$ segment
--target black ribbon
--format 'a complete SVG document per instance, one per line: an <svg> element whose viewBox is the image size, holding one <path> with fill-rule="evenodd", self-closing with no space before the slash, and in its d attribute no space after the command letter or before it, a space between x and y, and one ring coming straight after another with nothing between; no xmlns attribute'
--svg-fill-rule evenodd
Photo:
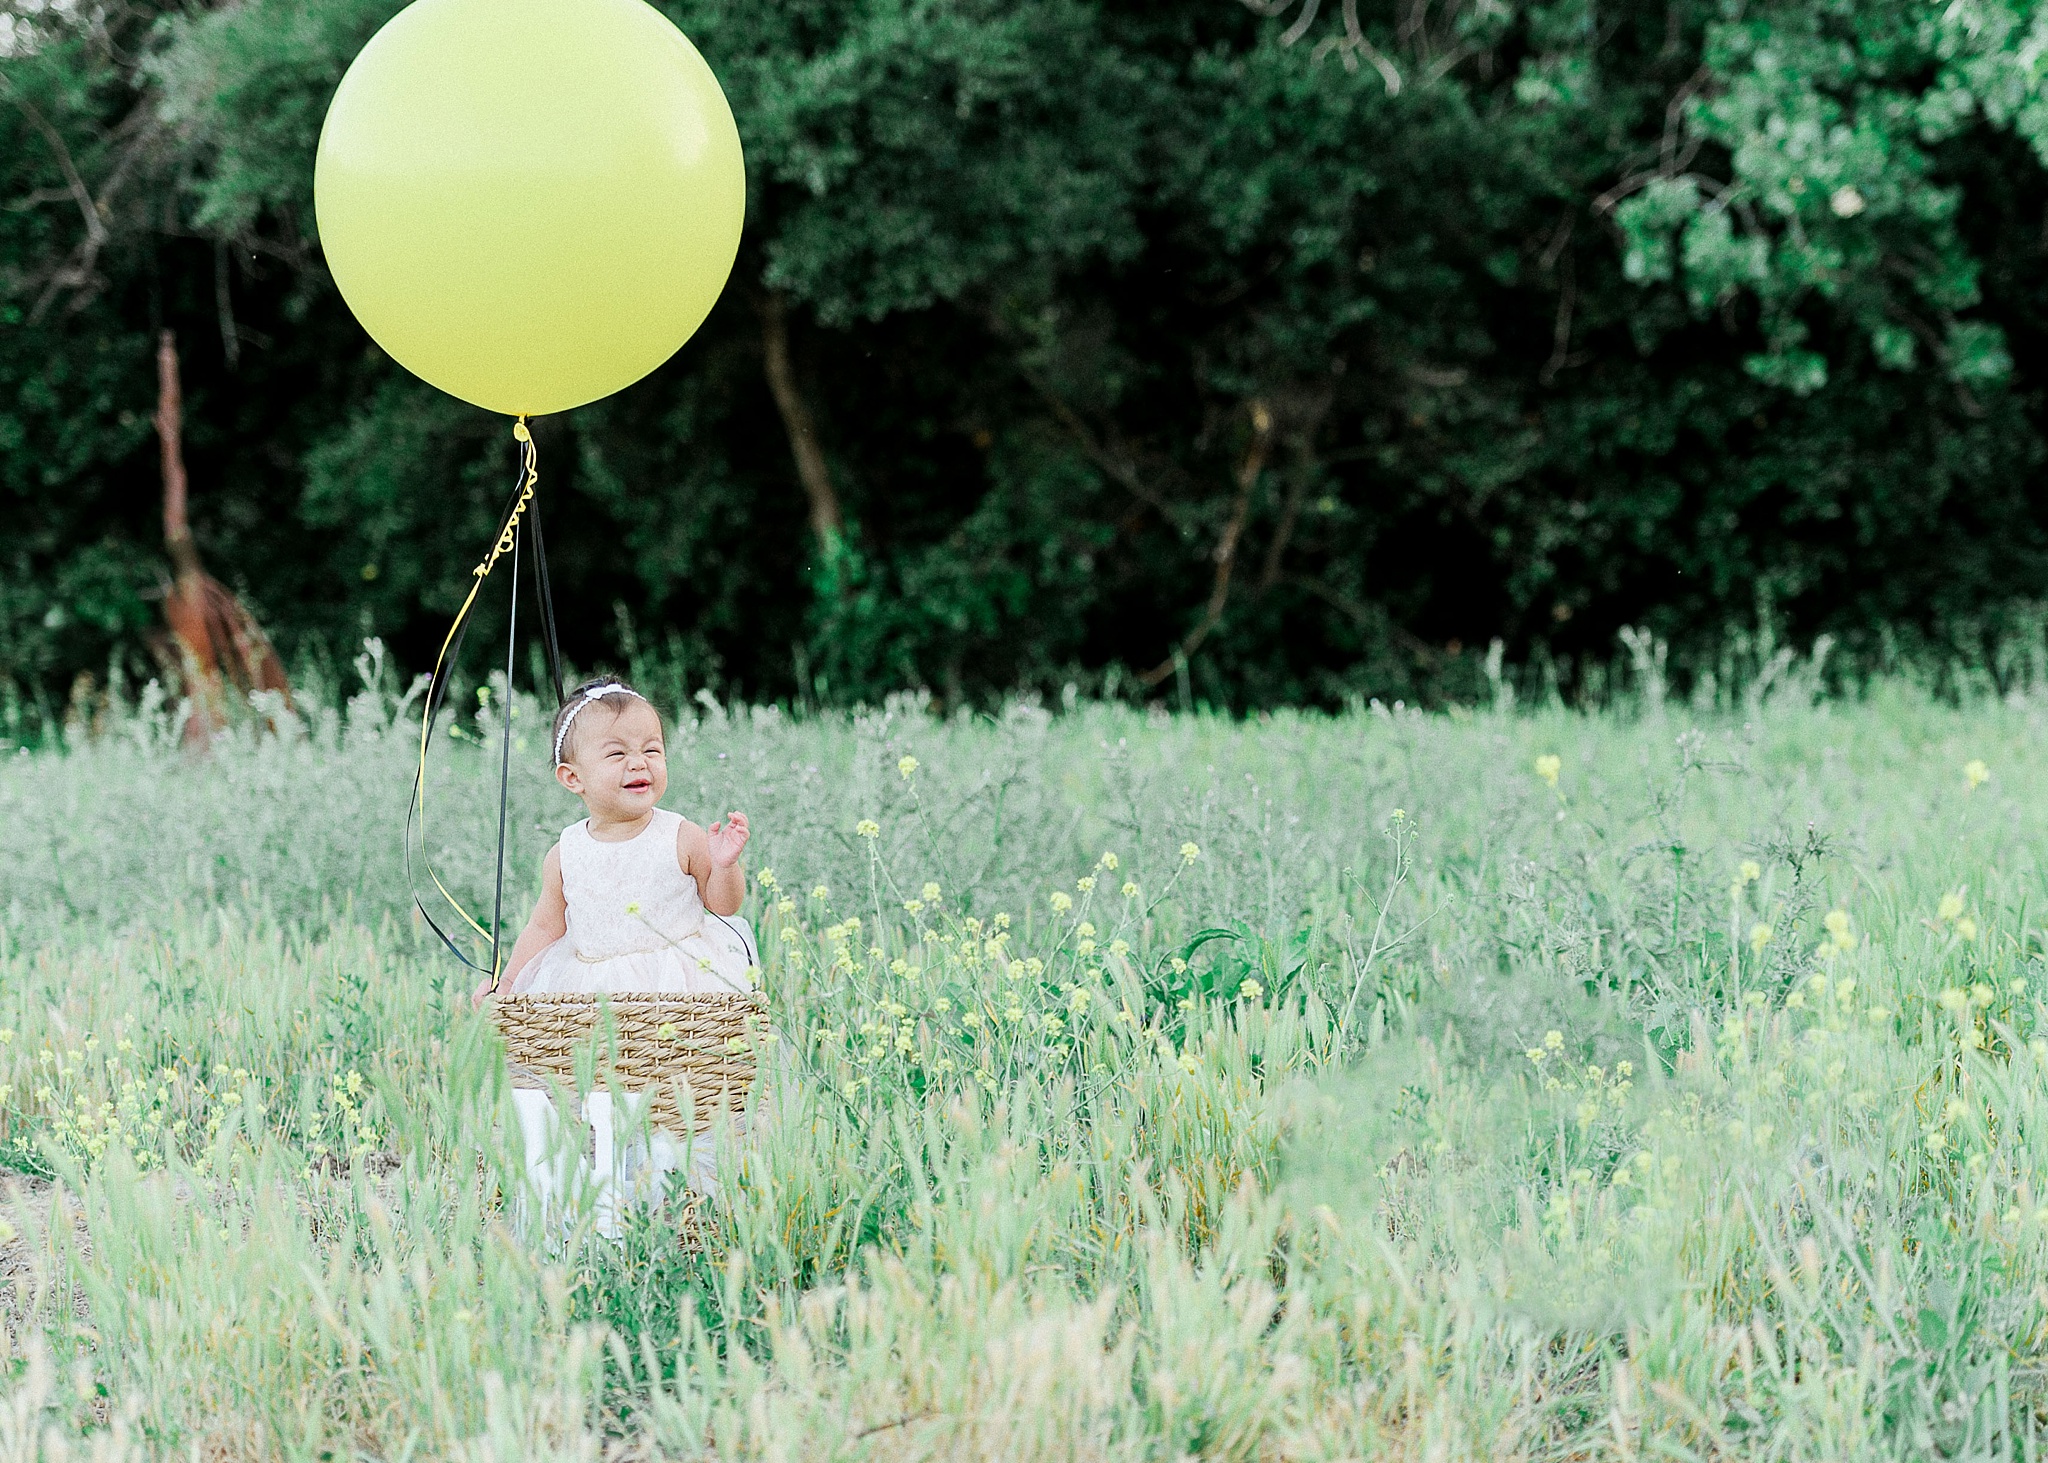
<svg viewBox="0 0 2048 1463"><path fill-rule="evenodd" d="M527 480L526 446L519 447L516 482L493 541L512 533L510 610L508 628L493 915L490 932L491 960L487 967L471 959L429 911L419 893L413 871L413 831L420 806L425 756L452 683L470 623L467 615L457 627L427 692L425 745L409 798L404 837L404 860L407 883L419 915L442 944L467 969L496 978L502 947L502 921L509 810L509 765L512 735L512 679L515 663L521 550L528 522L533 529L536 578L547 668L559 703L562 698L562 671L551 585L539 520L537 494L519 511ZM427 850L422 845L421 858L432 870Z"/></svg>

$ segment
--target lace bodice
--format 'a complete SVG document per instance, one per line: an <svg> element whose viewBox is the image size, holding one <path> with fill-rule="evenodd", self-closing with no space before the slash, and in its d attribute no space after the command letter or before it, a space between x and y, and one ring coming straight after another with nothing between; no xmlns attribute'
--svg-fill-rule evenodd
<svg viewBox="0 0 2048 1463"><path fill-rule="evenodd" d="M601 842L590 835L587 818L565 828L560 841L560 863L567 909L567 943L580 961L593 962L672 949L701 931L706 918L696 883L679 865L679 833L684 819L672 811L657 808L640 834L622 843Z"/></svg>

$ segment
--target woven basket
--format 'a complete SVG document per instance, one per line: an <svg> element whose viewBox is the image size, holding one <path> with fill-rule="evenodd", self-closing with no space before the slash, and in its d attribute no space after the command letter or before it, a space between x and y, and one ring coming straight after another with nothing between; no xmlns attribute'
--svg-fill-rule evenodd
<svg viewBox="0 0 2048 1463"><path fill-rule="evenodd" d="M756 1074L755 1038L765 1025L766 1002L758 993L676 994L618 994L541 994L503 997L493 1005L493 1020L505 1041L515 1087L541 1088L551 1081L573 1086L577 1052L596 1041L598 1072L629 1092L653 1092L653 1121L676 1132L705 1131L723 1115L742 1113ZM686 1125L676 1098L677 1083L686 1083L694 1099L693 1121Z"/></svg>

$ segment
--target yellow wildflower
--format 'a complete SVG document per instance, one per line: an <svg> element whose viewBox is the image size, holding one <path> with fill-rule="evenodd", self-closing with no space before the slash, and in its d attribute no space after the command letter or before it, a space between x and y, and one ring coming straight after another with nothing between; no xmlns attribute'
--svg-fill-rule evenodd
<svg viewBox="0 0 2048 1463"><path fill-rule="evenodd" d="M900 759L897 765L897 769L902 777L907 780L918 770L920 764L914 756L906 755Z"/></svg>
<svg viewBox="0 0 2048 1463"><path fill-rule="evenodd" d="M1963 769L1968 791L1973 791L1991 778L1991 774L1987 765L1981 759L1973 759L1966 763Z"/></svg>
<svg viewBox="0 0 2048 1463"><path fill-rule="evenodd" d="M1064 914L1070 911L1073 903L1072 898L1063 891L1054 891L1049 898L1050 907L1057 914Z"/></svg>
<svg viewBox="0 0 2048 1463"><path fill-rule="evenodd" d="M1553 754L1542 754L1535 759L1534 768L1536 775L1554 790L1558 783L1562 765L1560 756Z"/></svg>
<svg viewBox="0 0 2048 1463"><path fill-rule="evenodd" d="M1937 913L1939 921L1948 922L1956 919L1964 912L1965 902L1961 890L1943 896L1939 903Z"/></svg>
<svg viewBox="0 0 2048 1463"><path fill-rule="evenodd" d="M1192 841L1182 843L1180 850L1180 856L1185 864L1192 865L1200 856L1199 846Z"/></svg>
<svg viewBox="0 0 2048 1463"><path fill-rule="evenodd" d="M1758 923L1751 928L1748 939L1754 953L1759 956L1772 939L1773 931L1768 924Z"/></svg>
<svg viewBox="0 0 2048 1463"><path fill-rule="evenodd" d="M874 819L862 819L857 824L855 829L856 835L863 838L872 839L878 837L880 830L879 824Z"/></svg>
<svg viewBox="0 0 2048 1463"><path fill-rule="evenodd" d="M1978 927L1974 919L1968 916L1963 916L1955 921L1955 930L1965 941L1974 942L1978 934Z"/></svg>

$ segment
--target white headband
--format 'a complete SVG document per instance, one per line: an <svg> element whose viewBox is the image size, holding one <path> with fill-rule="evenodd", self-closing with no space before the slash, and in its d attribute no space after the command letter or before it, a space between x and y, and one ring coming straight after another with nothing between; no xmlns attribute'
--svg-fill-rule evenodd
<svg viewBox="0 0 2048 1463"><path fill-rule="evenodd" d="M635 690L621 683L613 681L587 688L573 703L561 723L556 735L554 745L554 762L556 766L562 765L562 750L572 725L578 714L589 705L608 696L621 694L645 700Z"/></svg>

